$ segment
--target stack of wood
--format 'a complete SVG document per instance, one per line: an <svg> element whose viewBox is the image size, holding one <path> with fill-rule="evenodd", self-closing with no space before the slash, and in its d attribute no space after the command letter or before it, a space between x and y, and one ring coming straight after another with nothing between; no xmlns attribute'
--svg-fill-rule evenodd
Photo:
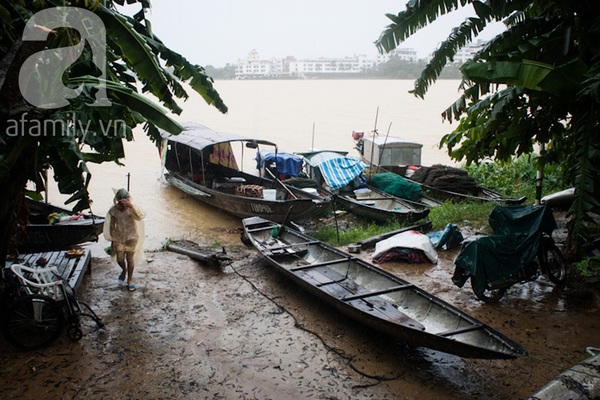
<svg viewBox="0 0 600 400"><path fill-rule="evenodd" d="M479 191L479 187L474 178L468 175L466 171L460 169L439 164L436 164L430 167L420 167L410 178L415 181L436 189L464 194L477 195Z"/></svg>

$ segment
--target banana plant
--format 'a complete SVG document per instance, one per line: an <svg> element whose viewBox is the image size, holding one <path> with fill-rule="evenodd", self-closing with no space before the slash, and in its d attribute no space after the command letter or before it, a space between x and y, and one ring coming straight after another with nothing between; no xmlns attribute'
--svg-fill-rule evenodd
<svg viewBox="0 0 600 400"><path fill-rule="evenodd" d="M490 22L504 22L506 29L490 40L461 67L463 77L459 86L462 95L441 114L444 121L460 121L454 131L442 137L440 147L446 146L451 157L458 161L464 160L467 164L488 158L501 162L509 160L516 155L533 153L541 143L545 149L538 159L543 163L563 163L570 166L570 180L575 187L576 199L570 211L570 248L575 252L581 252L580 244L587 239L591 225L597 225L593 217L599 213L600 193L600 169L598 146L600 111L600 99L598 88L600 65L600 3L593 0L570 1L566 0L486 0L410 0L403 12L388 16L392 22L375 42L381 51L390 51L416 32L435 21L439 17L465 7L472 7L473 15L451 30L447 39L441 43L416 82L412 94L423 98L429 88L439 77L442 70L465 45L474 40Z"/></svg>
<svg viewBox="0 0 600 400"><path fill-rule="evenodd" d="M158 127L176 135L184 128L170 116L182 112L177 100L189 97L183 85L187 84L211 106L226 114L227 108L203 67L191 63L182 55L172 50L153 33L146 12L151 3L145 0L93 0L0 0L0 161L0 183L4 192L0 202L0 264L4 261L15 233L27 182L39 183L47 170L51 170L61 193L70 195L67 204L73 203L75 212L89 207L90 199L88 189L91 177L87 163L119 162L124 157L123 140L133 140L133 129L141 124L151 140L158 141L160 137ZM36 87L48 97L57 96L51 90L58 87L76 95L65 96L68 101L57 107L34 103L36 91L29 98L25 95L31 87ZM53 16L65 10L65 21L74 13L84 16L75 21L78 27L36 23L46 10ZM60 65L63 49L74 48L73 58L61 74L43 75L50 65ZM102 26L100 37L105 50L100 64L95 39L85 36L90 26ZM33 24L44 33L43 39L29 40L26 35ZM125 7L138 7L133 17L124 14ZM151 94L157 101L149 101ZM25 77L22 70L30 71Z"/></svg>

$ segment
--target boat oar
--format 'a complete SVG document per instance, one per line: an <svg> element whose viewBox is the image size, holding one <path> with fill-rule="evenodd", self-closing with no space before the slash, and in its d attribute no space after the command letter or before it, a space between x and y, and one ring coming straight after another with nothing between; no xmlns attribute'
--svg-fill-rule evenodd
<svg viewBox="0 0 600 400"><path fill-rule="evenodd" d="M284 227L288 220L290 215L293 208L293 204L292 206L291 204L281 224L276 226L272 228L271 233L272 238L276 238L280 235L279 234L283 232L285 228Z"/></svg>
<svg viewBox="0 0 600 400"><path fill-rule="evenodd" d="M297 199L297 195L296 197L291 190L282 182L267 168L265 168L265 169L277 183L278 183L295 199Z"/></svg>

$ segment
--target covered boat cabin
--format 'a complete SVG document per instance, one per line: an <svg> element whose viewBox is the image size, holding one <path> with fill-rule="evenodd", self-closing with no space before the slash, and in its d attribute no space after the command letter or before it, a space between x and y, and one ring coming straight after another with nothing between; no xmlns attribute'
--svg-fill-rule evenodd
<svg viewBox="0 0 600 400"><path fill-rule="evenodd" d="M170 173L175 173L207 188L215 188L235 180L245 183L245 176L252 176L259 180L258 170L255 170L256 163L254 155L260 151L259 146L266 146L276 154L278 149L275 143L263 140L252 139L228 133L218 132L200 124L187 124L184 131L177 135L173 135L163 131L161 134L164 140L161 149L164 166ZM253 173L245 172L253 170Z"/></svg>
<svg viewBox="0 0 600 400"><path fill-rule="evenodd" d="M384 169L404 175L406 171L407 166L421 166L421 158L422 144L407 141L401 138L397 137L374 136L369 138L361 138L362 144L360 151L362 156L367 163L384 168Z"/></svg>

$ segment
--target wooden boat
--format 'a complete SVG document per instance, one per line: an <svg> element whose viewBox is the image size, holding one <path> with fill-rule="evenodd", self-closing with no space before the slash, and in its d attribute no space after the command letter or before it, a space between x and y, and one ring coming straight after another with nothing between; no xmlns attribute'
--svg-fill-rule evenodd
<svg viewBox="0 0 600 400"><path fill-rule="evenodd" d="M495 191L481 187L478 187L476 193L466 193L438 188L414 181L409 178L405 177L408 181L416 183L420 185L432 196L442 200L452 199L455 200L471 200L485 202L489 202L509 204L516 205L524 203L527 199L525 196L517 198L506 197Z"/></svg>
<svg viewBox="0 0 600 400"><path fill-rule="evenodd" d="M349 211L364 218L382 223L388 222L392 220L411 222L418 221L425 218L429 214L430 210L424 203L412 202L393 196L368 185L363 189L359 189L352 192L341 192L335 195L335 201Z"/></svg>
<svg viewBox="0 0 600 400"><path fill-rule="evenodd" d="M349 182L362 175L362 168L350 169L341 168L338 170L333 160L353 159L346 157L347 152L323 151L310 151L312 152L295 153L302 156L305 160L306 175L320 184L324 182L329 186L340 181L339 186L333 188L338 191L334 195L334 201L350 212L370 220L381 222L387 222L391 220L397 220L411 222L425 218L429 212L429 207L440 204L432 198L425 198L423 202L404 200L379 190L369 185L361 189L351 190L350 185L340 186ZM319 189L319 194L324 190ZM322 167L326 164L326 168Z"/></svg>
<svg viewBox="0 0 600 400"><path fill-rule="evenodd" d="M366 137L353 131L353 138L356 144L356 148L361 156L362 160L369 165L376 168L393 172L404 175L409 165L421 165L421 160L422 144L409 141L399 137L383 136L376 136Z"/></svg>
<svg viewBox="0 0 600 400"><path fill-rule="evenodd" d="M161 152L164 158L164 166L167 171L165 178L169 183L192 197L240 218L252 216L261 216L279 222L283 221L287 216L290 221L311 217L324 211L328 206L328 201L312 198L300 191L293 192L278 180L251 174L243 171L244 164L238 165L237 160L244 162L244 152L253 155L259 152L262 145L277 151L277 144L267 141L247 138L232 134L217 132L199 124L188 124L183 132L178 135L160 132L164 140Z"/></svg>
<svg viewBox="0 0 600 400"><path fill-rule="evenodd" d="M528 399L532 400L581 400L596 399L600 398L600 353L593 356L575 365L554 378Z"/></svg>
<svg viewBox="0 0 600 400"><path fill-rule="evenodd" d="M526 201L526 197L512 198L504 196L492 190L478 186L473 180L471 190L462 191L456 186L452 189L453 185L443 187L419 181L410 175L421 167L421 144L408 141L398 137L378 136L367 138L353 131L356 147L364 162L377 172L394 172L411 182L419 184L429 195L440 200L470 200L510 204L521 204ZM452 167L445 167L449 175L458 170ZM443 166L435 165L431 167L422 167L425 169ZM443 178L451 178L450 175Z"/></svg>
<svg viewBox="0 0 600 400"><path fill-rule="evenodd" d="M265 258L271 266L307 290L349 317L405 343L416 346L421 346L467 358L510 359L525 355L526 351L521 346L494 329L408 282L369 263L287 227L283 229L277 224L259 217L243 219L244 232L251 243Z"/></svg>
<svg viewBox="0 0 600 400"><path fill-rule="evenodd" d="M103 229L104 218L90 214L76 214L66 209L46 203L27 199L26 203L29 211L29 221L23 234L17 234L17 245L20 253L31 253L63 250L87 242L96 242Z"/></svg>

